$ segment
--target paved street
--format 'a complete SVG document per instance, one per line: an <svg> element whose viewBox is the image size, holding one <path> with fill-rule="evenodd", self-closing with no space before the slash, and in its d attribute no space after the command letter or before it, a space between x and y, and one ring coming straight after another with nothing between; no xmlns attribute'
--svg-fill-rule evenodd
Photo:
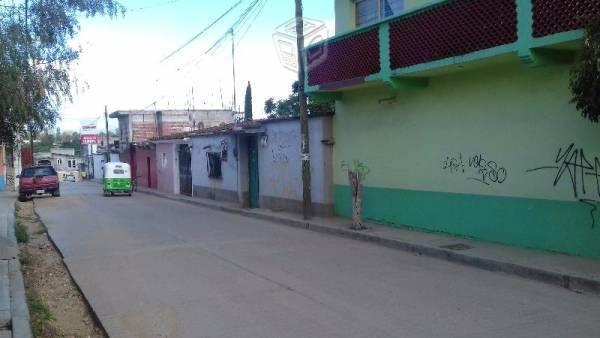
<svg viewBox="0 0 600 338"><path fill-rule="evenodd" d="M341 337L600 337L600 298L576 293L531 281L383 248L375 245L283 226L140 194L133 197L104 198L97 183L63 185L63 198L36 199L37 210L65 258L65 262L111 337Z"/></svg>

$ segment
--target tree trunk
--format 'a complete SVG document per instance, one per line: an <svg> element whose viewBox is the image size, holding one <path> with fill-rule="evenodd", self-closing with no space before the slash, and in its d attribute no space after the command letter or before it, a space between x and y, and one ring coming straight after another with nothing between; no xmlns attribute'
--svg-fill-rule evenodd
<svg viewBox="0 0 600 338"><path fill-rule="evenodd" d="M353 222L352 230L364 230L365 228L362 223L362 192L363 188L362 181L362 176L360 173L349 171L348 174L351 188L352 192Z"/></svg>

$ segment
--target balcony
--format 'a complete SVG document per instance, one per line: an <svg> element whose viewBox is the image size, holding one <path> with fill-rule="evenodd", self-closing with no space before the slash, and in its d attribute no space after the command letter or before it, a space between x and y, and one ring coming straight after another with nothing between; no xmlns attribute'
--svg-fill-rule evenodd
<svg viewBox="0 0 600 338"><path fill-rule="evenodd" d="M430 77L474 66L488 65L513 59L535 66L558 62L571 62L575 51L580 45L583 35L582 29L590 16L600 15L600 1L596 0L444 0L345 34L337 36L308 47L305 51L307 74L306 87L309 94L325 93L330 92L337 94L349 89L384 84L395 89L426 86Z"/></svg>

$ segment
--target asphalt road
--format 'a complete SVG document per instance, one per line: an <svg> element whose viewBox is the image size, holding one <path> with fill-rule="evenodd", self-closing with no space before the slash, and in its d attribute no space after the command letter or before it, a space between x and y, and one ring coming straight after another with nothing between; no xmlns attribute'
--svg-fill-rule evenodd
<svg viewBox="0 0 600 338"><path fill-rule="evenodd" d="M600 337L600 297L580 294L516 277L484 271L351 240L293 228L140 194L129 197L103 198L99 185L91 183L64 184L61 198L36 199L37 210L65 258L66 264L111 337L259 337L309 337Z"/></svg>

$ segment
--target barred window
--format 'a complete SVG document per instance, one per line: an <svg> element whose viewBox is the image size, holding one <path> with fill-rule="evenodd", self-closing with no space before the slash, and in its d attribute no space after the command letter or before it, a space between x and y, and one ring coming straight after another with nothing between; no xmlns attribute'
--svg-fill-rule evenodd
<svg viewBox="0 0 600 338"><path fill-rule="evenodd" d="M211 152L207 153L207 169L209 178L216 179L221 179L222 177L222 173L221 168L222 160L221 153L219 152Z"/></svg>
<svg viewBox="0 0 600 338"><path fill-rule="evenodd" d="M387 17L393 16L402 13L404 9L404 0L356 0L356 26L358 27L366 25Z"/></svg>

